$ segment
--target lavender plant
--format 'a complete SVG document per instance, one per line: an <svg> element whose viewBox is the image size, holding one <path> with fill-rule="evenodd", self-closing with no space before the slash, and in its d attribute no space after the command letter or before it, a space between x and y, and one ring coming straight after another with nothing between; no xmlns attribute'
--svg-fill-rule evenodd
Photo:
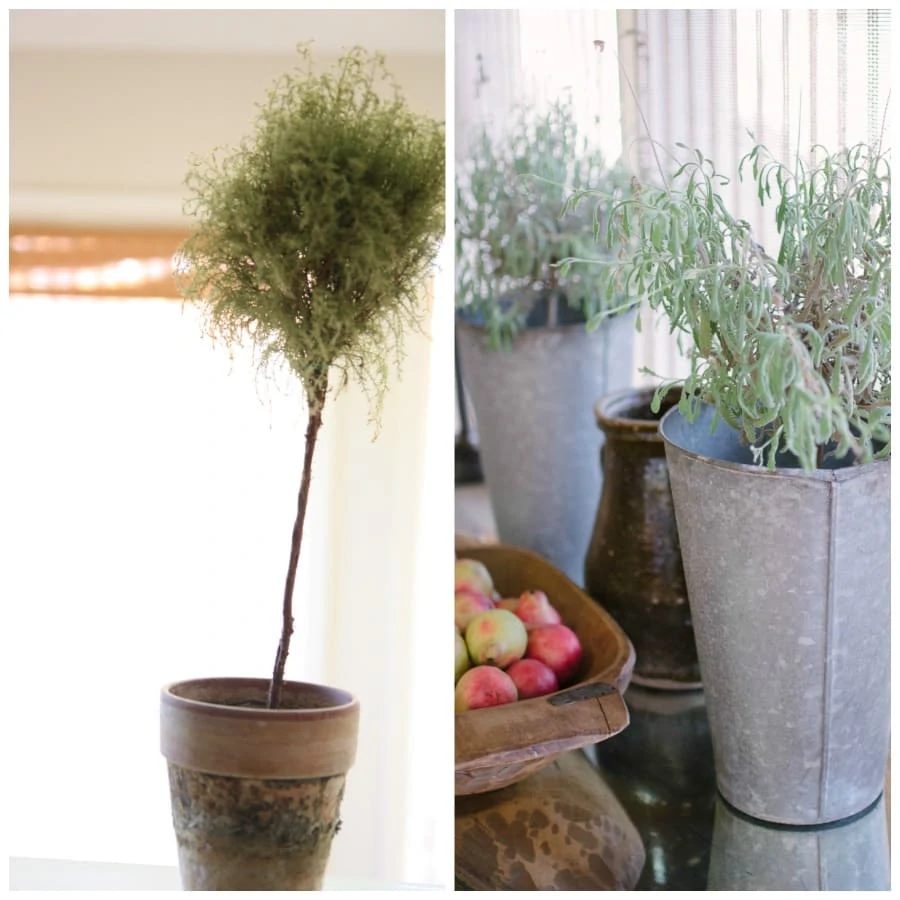
<svg viewBox="0 0 900 900"><path fill-rule="evenodd" d="M564 259L597 253L597 245L590 230L605 227L610 203L599 195L593 204L566 208L568 192L600 187L609 194L628 189L629 177L622 165L608 166L602 154L590 145L586 135L580 133L570 98L562 97L541 114L529 106L519 106L502 141L494 141L486 128L478 133L469 156L458 168L456 191L456 235L457 307L477 316L486 329L492 348L508 347L538 301L548 299L548 325L557 324L559 301L582 313L585 321L603 308L603 286L608 274L587 263L575 263L563 274L557 264Z"/></svg>
<svg viewBox="0 0 900 900"><path fill-rule="evenodd" d="M783 452L792 455L807 472L823 465L827 455L851 457L861 463L890 456L891 202L889 154L863 144L833 154L816 147L818 161L808 166L798 159L792 169L775 159L762 145L756 145L740 162L739 175L751 174L760 205L773 204L780 245L771 253L757 242L748 223L730 214L718 190L725 180L699 150L663 187L640 185L634 196L617 201L605 233L609 246L620 251L605 285L608 297L626 296L625 306L644 304L665 314L673 331L689 339L690 372L684 384L680 409L693 420L702 401L711 402L722 419L743 432L757 460L773 468ZM588 325L595 328L604 313L597 313ZM657 400L668 386L662 383Z"/></svg>
<svg viewBox="0 0 900 900"><path fill-rule="evenodd" d="M186 182L192 194L185 210L198 221L181 250L183 261L179 282L184 298L200 304L207 333L231 346L251 343L263 373L285 366L303 383L308 412L303 467L282 606L282 628L268 698L269 707L278 707L293 624L292 601L317 439L327 395L351 378L369 392L376 421L392 365L400 366L404 330L421 322L423 289L444 232L445 137L443 124L410 111L381 56L356 48L344 54L332 71L315 76L310 46L300 47L301 65L278 81L259 110L253 135L222 156L193 160Z"/></svg>

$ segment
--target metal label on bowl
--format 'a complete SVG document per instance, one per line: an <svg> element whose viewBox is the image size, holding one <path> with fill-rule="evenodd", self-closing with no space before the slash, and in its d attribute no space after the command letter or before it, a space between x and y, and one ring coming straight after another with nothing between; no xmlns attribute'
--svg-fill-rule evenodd
<svg viewBox="0 0 900 900"><path fill-rule="evenodd" d="M553 695L547 700L551 705L558 706L609 695L617 692L615 685L601 682L593 682L588 684L577 686Z"/></svg>

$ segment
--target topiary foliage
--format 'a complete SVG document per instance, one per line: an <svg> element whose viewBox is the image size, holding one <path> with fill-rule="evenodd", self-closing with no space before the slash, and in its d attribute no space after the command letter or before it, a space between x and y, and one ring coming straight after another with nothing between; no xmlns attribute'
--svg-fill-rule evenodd
<svg viewBox="0 0 900 900"><path fill-rule="evenodd" d="M315 76L309 46L300 46L302 65L276 83L257 115L255 133L221 158L195 159L185 182L192 193L185 209L198 223L182 249L178 277L183 297L200 303L208 333L234 347L251 340L262 372L284 364L303 382L309 409L303 467L282 608L282 629L269 691L268 707L279 707L293 624L292 601L310 487L314 454L332 369L339 371L342 385L352 375L375 400L377 420L392 358L401 363L404 329L419 324L422 289L444 233L445 126L408 109L381 56L355 48L341 58L333 71Z"/></svg>
<svg viewBox="0 0 900 900"><path fill-rule="evenodd" d="M315 76L309 46L300 46L301 65L277 82L259 111L253 136L225 155L195 160L185 182L192 193L185 210L199 221L182 249L181 287L184 298L201 302L208 334L235 346L250 337L262 368L284 363L303 381L311 410L321 407L327 390L329 368L355 378L380 406L392 357L400 364L404 329L420 322L421 289L444 231L445 141L443 124L409 111L381 56L356 48L345 54L332 71Z"/></svg>

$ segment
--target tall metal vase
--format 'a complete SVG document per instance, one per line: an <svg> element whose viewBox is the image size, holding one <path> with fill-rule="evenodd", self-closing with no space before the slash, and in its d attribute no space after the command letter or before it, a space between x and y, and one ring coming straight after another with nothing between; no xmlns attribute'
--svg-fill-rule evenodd
<svg viewBox="0 0 900 900"><path fill-rule="evenodd" d="M484 328L458 319L459 346L465 382L476 413L481 459L500 541L540 554L580 586L583 582L583 564L601 488L601 474L595 462L602 438L593 421L592 406L597 396L631 384L633 367L634 314L607 319L595 332L589 334L583 322L553 327L529 327L517 334L511 351L490 349Z"/></svg>
<svg viewBox="0 0 900 900"><path fill-rule="evenodd" d="M867 808L883 791L890 735L890 459L852 466L847 458L807 474L788 458L773 471L755 464L739 433L720 421L713 433L714 410L704 405L697 421L690 423L674 408L661 421L714 747L718 787L727 802L757 819L791 825L817 825L841 820Z"/></svg>

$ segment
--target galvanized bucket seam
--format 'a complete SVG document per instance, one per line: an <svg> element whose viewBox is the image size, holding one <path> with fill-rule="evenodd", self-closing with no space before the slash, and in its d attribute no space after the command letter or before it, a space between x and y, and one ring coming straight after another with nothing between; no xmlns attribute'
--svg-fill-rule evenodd
<svg viewBox="0 0 900 900"><path fill-rule="evenodd" d="M826 622L822 722L822 764L820 772L819 819L824 818L828 805L828 775L831 763L829 750L830 744L829 722L830 718L827 713L831 706L835 665L831 652L834 640L835 618L835 574L838 492L836 482L831 482L828 489L829 523L828 562L825 624Z"/></svg>

